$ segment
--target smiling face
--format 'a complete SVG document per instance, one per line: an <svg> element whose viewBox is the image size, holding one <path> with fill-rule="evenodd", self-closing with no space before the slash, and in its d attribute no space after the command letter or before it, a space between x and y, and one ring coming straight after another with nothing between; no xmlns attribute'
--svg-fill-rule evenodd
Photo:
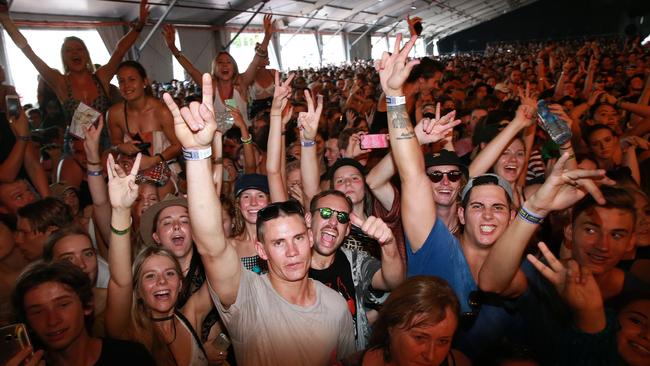
<svg viewBox="0 0 650 366"><path fill-rule="evenodd" d="M350 231L350 222L343 224L339 222L335 213L328 219L322 218L318 210L321 208L328 208L338 212L343 212L350 213L350 208L345 200L341 197L333 195L328 195L319 199L315 211L310 214L308 222L312 232L314 246L314 250L322 256L330 256L338 249L343 241Z"/></svg>
<svg viewBox="0 0 650 366"><path fill-rule="evenodd" d="M173 312L182 284L181 276L177 269L177 265L171 258L161 255L153 255L144 260L140 272L138 288L138 295L142 300L147 308L151 311L154 316L165 316Z"/></svg>
<svg viewBox="0 0 650 366"><path fill-rule="evenodd" d="M156 229L152 236L155 242L172 252L178 260L185 259L192 254L192 239L189 214L187 208L182 206L169 206L160 211L156 223Z"/></svg>
<svg viewBox="0 0 650 366"><path fill-rule="evenodd" d="M650 358L650 341L648 335L650 331L650 299L633 301L622 309L618 316L620 328L617 334L617 339L618 353L628 365L635 366L647 365Z"/></svg>
<svg viewBox="0 0 650 366"><path fill-rule="evenodd" d="M464 241L485 248L492 246L505 230L514 216L514 211L510 211L508 200L504 189L496 185L487 184L473 187L470 192L470 195L465 208L459 208L459 221L464 225L464 231L463 235Z"/></svg>
<svg viewBox="0 0 650 366"><path fill-rule="evenodd" d="M337 169L334 173L332 181L333 181L333 188L345 194L355 205L363 202L365 193L364 178L361 172L353 166L349 165L345 165Z"/></svg>
<svg viewBox="0 0 650 366"><path fill-rule="evenodd" d="M589 267L595 275L604 274L616 266L626 252L632 249L635 240L634 231L634 215L629 211L616 208L608 208L595 206L580 213L565 234L573 239L569 243L572 252L572 256L579 264Z"/></svg>
<svg viewBox="0 0 650 366"><path fill-rule="evenodd" d="M127 101L131 101L143 96L144 94L145 88L149 83L147 79L143 79L136 69L132 67L122 67L117 73L117 79L122 97Z"/></svg>
<svg viewBox="0 0 650 366"><path fill-rule="evenodd" d="M239 209L245 221L250 224L255 224L257 221L257 214L259 210L265 207L269 204L269 196L262 191L255 189L248 189L239 194Z"/></svg>
<svg viewBox="0 0 650 366"><path fill-rule="evenodd" d="M313 243L311 233L307 228L304 219L300 216L295 214L285 216L281 216L264 223L264 231L263 242L256 242L256 250L261 258L268 261L269 273L272 279L281 282L294 282L303 280L307 275L311 260L311 250Z"/></svg>
<svg viewBox="0 0 650 366"><path fill-rule="evenodd" d="M66 260L78 267L89 276L92 284L96 283L98 267L96 253L89 238L84 235L75 234L63 237L56 242L52 252L54 260Z"/></svg>
<svg viewBox="0 0 650 366"><path fill-rule="evenodd" d="M494 172L512 184L515 183L522 172L524 168L525 154L525 149L521 139L514 139L503 152L493 167Z"/></svg>
<svg viewBox="0 0 650 366"><path fill-rule="evenodd" d="M62 350L68 347L86 332L85 328L84 317L92 313L92 307L84 307L78 295L69 287L59 282L49 282L42 283L26 292L23 305L29 326L49 350Z"/></svg>
<svg viewBox="0 0 650 366"><path fill-rule="evenodd" d="M639 193L635 194L635 201L636 217L637 219L635 228L636 230L636 247L646 246L650 246L650 202L647 197Z"/></svg>
<svg viewBox="0 0 650 366"><path fill-rule="evenodd" d="M452 339L458 323L456 315L452 312L450 308L447 308L445 318L436 324L433 324L425 319L425 315L420 315L414 319L415 326L409 328L401 327L394 327L389 330L390 338L390 342L391 364L400 365L439 365L446 359L451 347Z"/></svg>
<svg viewBox="0 0 650 366"><path fill-rule="evenodd" d="M328 139L325 143L325 153L324 155L327 161L327 166L332 166L337 159L339 158L339 154L338 141L337 139L331 138L332 139Z"/></svg>
<svg viewBox="0 0 650 366"><path fill-rule="evenodd" d="M431 181L432 188L436 205L449 206L456 202L461 186L461 181L460 179L455 182L449 181L449 174L444 174L443 179L438 183ZM454 165L442 165L438 166L432 166L427 168L427 174L431 174L435 172L447 173L457 171L455 172L460 172L459 168Z"/></svg>

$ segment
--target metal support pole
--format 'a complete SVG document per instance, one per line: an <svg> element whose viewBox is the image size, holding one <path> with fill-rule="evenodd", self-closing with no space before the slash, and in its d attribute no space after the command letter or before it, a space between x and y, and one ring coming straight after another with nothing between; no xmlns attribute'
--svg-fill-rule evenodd
<svg viewBox="0 0 650 366"><path fill-rule="evenodd" d="M222 47L222 50L227 50L229 46L233 43L244 29L248 26L255 16L259 13L266 3L266 1L263 1L257 9L245 24L241 27L240 28L235 35L229 42L226 46Z"/></svg>
<svg viewBox="0 0 650 366"><path fill-rule="evenodd" d="M174 7L178 0L172 0L168 7L163 14L150 31L142 43L137 49L137 59L139 59L142 51L150 40L155 32L156 32Z"/></svg>
<svg viewBox="0 0 650 366"><path fill-rule="evenodd" d="M366 35L371 31L374 29L375 25L374 23L372 26L368 27L369 28L356 39L355 40L351 45L350 43L350 48L354 46L357 43Z"/></svg>
<svg viewBox="0 0 650 366"><path fill-rule="evenodd" d="M308 19L300 26L282 46L284 47L285 46L294 38L296 34L303 30L308 23L313 19L320 10L320 8L318 9L316 9Z"/></svg>

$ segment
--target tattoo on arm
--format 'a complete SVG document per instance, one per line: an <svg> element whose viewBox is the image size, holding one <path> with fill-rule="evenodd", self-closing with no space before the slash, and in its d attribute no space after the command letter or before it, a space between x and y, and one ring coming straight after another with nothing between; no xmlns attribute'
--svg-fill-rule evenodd
<svg viewBox="0 0 650 366"><path fill-rule="evenodd" d="M407 139L411 139L415 137L415 134L413 128L410 123L409 117L405 105L398 105L400 106L387 107L387 114L388 120L392 125L393 128L403 130L398 132L396 139L398 140Z"/></svg>
<svg viewBox="0 0 650 366"><path fill-rule="evenodd" d="M394 128L406 128L409 124L409 118L406 109L406 105L399 105L397 106L388 106L387 109L388 114L387 115L388 119L392 124Z"/></svg>

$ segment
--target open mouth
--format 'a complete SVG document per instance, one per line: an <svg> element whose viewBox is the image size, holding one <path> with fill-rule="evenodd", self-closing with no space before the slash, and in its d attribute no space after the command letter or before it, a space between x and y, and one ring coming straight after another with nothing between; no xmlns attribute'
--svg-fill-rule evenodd
<svg viewBox="0 0 650 366"><path fill-rule="evenodd" d="M184 242L185 237L181 234L174 234L172 237L172 242L175 246L179 246L183 244Z"/></svg>
<svg viewBox="0 0 650 366"><path fill-rule="evenodd" d="M63 329L62 329L46 333L46 338L51 341L59 340L59 339L63 338L64 334L67 330L67 328Z"/></svg>
<svg viewBox="0 0 650 366"><path fill-rule="evenodd" d="M333 246L337 237L338 237L338 231L333 229L323 229L321 232L321 243L324 244L328 246Z"/></svg>
<svg viewBox="0 0 650 366"><path fill-rule="evenodd" d="M160 290L153 293L153 294L156 299L163 301L165 300L169 300L171 296L171 291L169 290Z"/></svg>
<svg viewBox="0 0 650 366"><path fill-rule="evenodd" d="M517 166L515 165L508 165L504 166L504 171L510 174L516 174L517 170Z"/></svg>
<svg viewBox="0 0 650 366"><path fill-rule="evenodd" d="M481 235L482 234L491 234L496 228L496 226L494 225L480 225L479 227Z"/></svg>

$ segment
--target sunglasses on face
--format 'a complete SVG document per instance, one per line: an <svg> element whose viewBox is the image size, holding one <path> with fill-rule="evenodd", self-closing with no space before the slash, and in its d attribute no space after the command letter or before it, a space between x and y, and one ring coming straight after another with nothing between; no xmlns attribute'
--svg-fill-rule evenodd
<svg viewBox="0 0 650 366"><path fill-rule="evenodd" d="M456 182L460 180L462 176L462 172L458 170L455 170L447 172L435 171L428 173L427 174L429 178L432 182L437 183L443 180L443 177L446 175L449 181L452 182Z"/></svg>
<svg viewBox="0 0 650 366"><path fill-rule="evenodd" d="M286 214L299 214L304 217L304 212L301 205L295 201L290 200L283 202L276 202L269 204L258 212L257 216L259 220L263 221L267 221L278 218L282 212Z"/></svg>
<svg viewBox="0 0 650 366"><path fill-rule="evenodd" d="M339 223L343 224L347 224L350 220L349 213L335 210L325 207L323 208L319 208L315 210L320 213L321 219L322 217L325 221L331 218L333 214L336 214L336 218Z"/></svg>

